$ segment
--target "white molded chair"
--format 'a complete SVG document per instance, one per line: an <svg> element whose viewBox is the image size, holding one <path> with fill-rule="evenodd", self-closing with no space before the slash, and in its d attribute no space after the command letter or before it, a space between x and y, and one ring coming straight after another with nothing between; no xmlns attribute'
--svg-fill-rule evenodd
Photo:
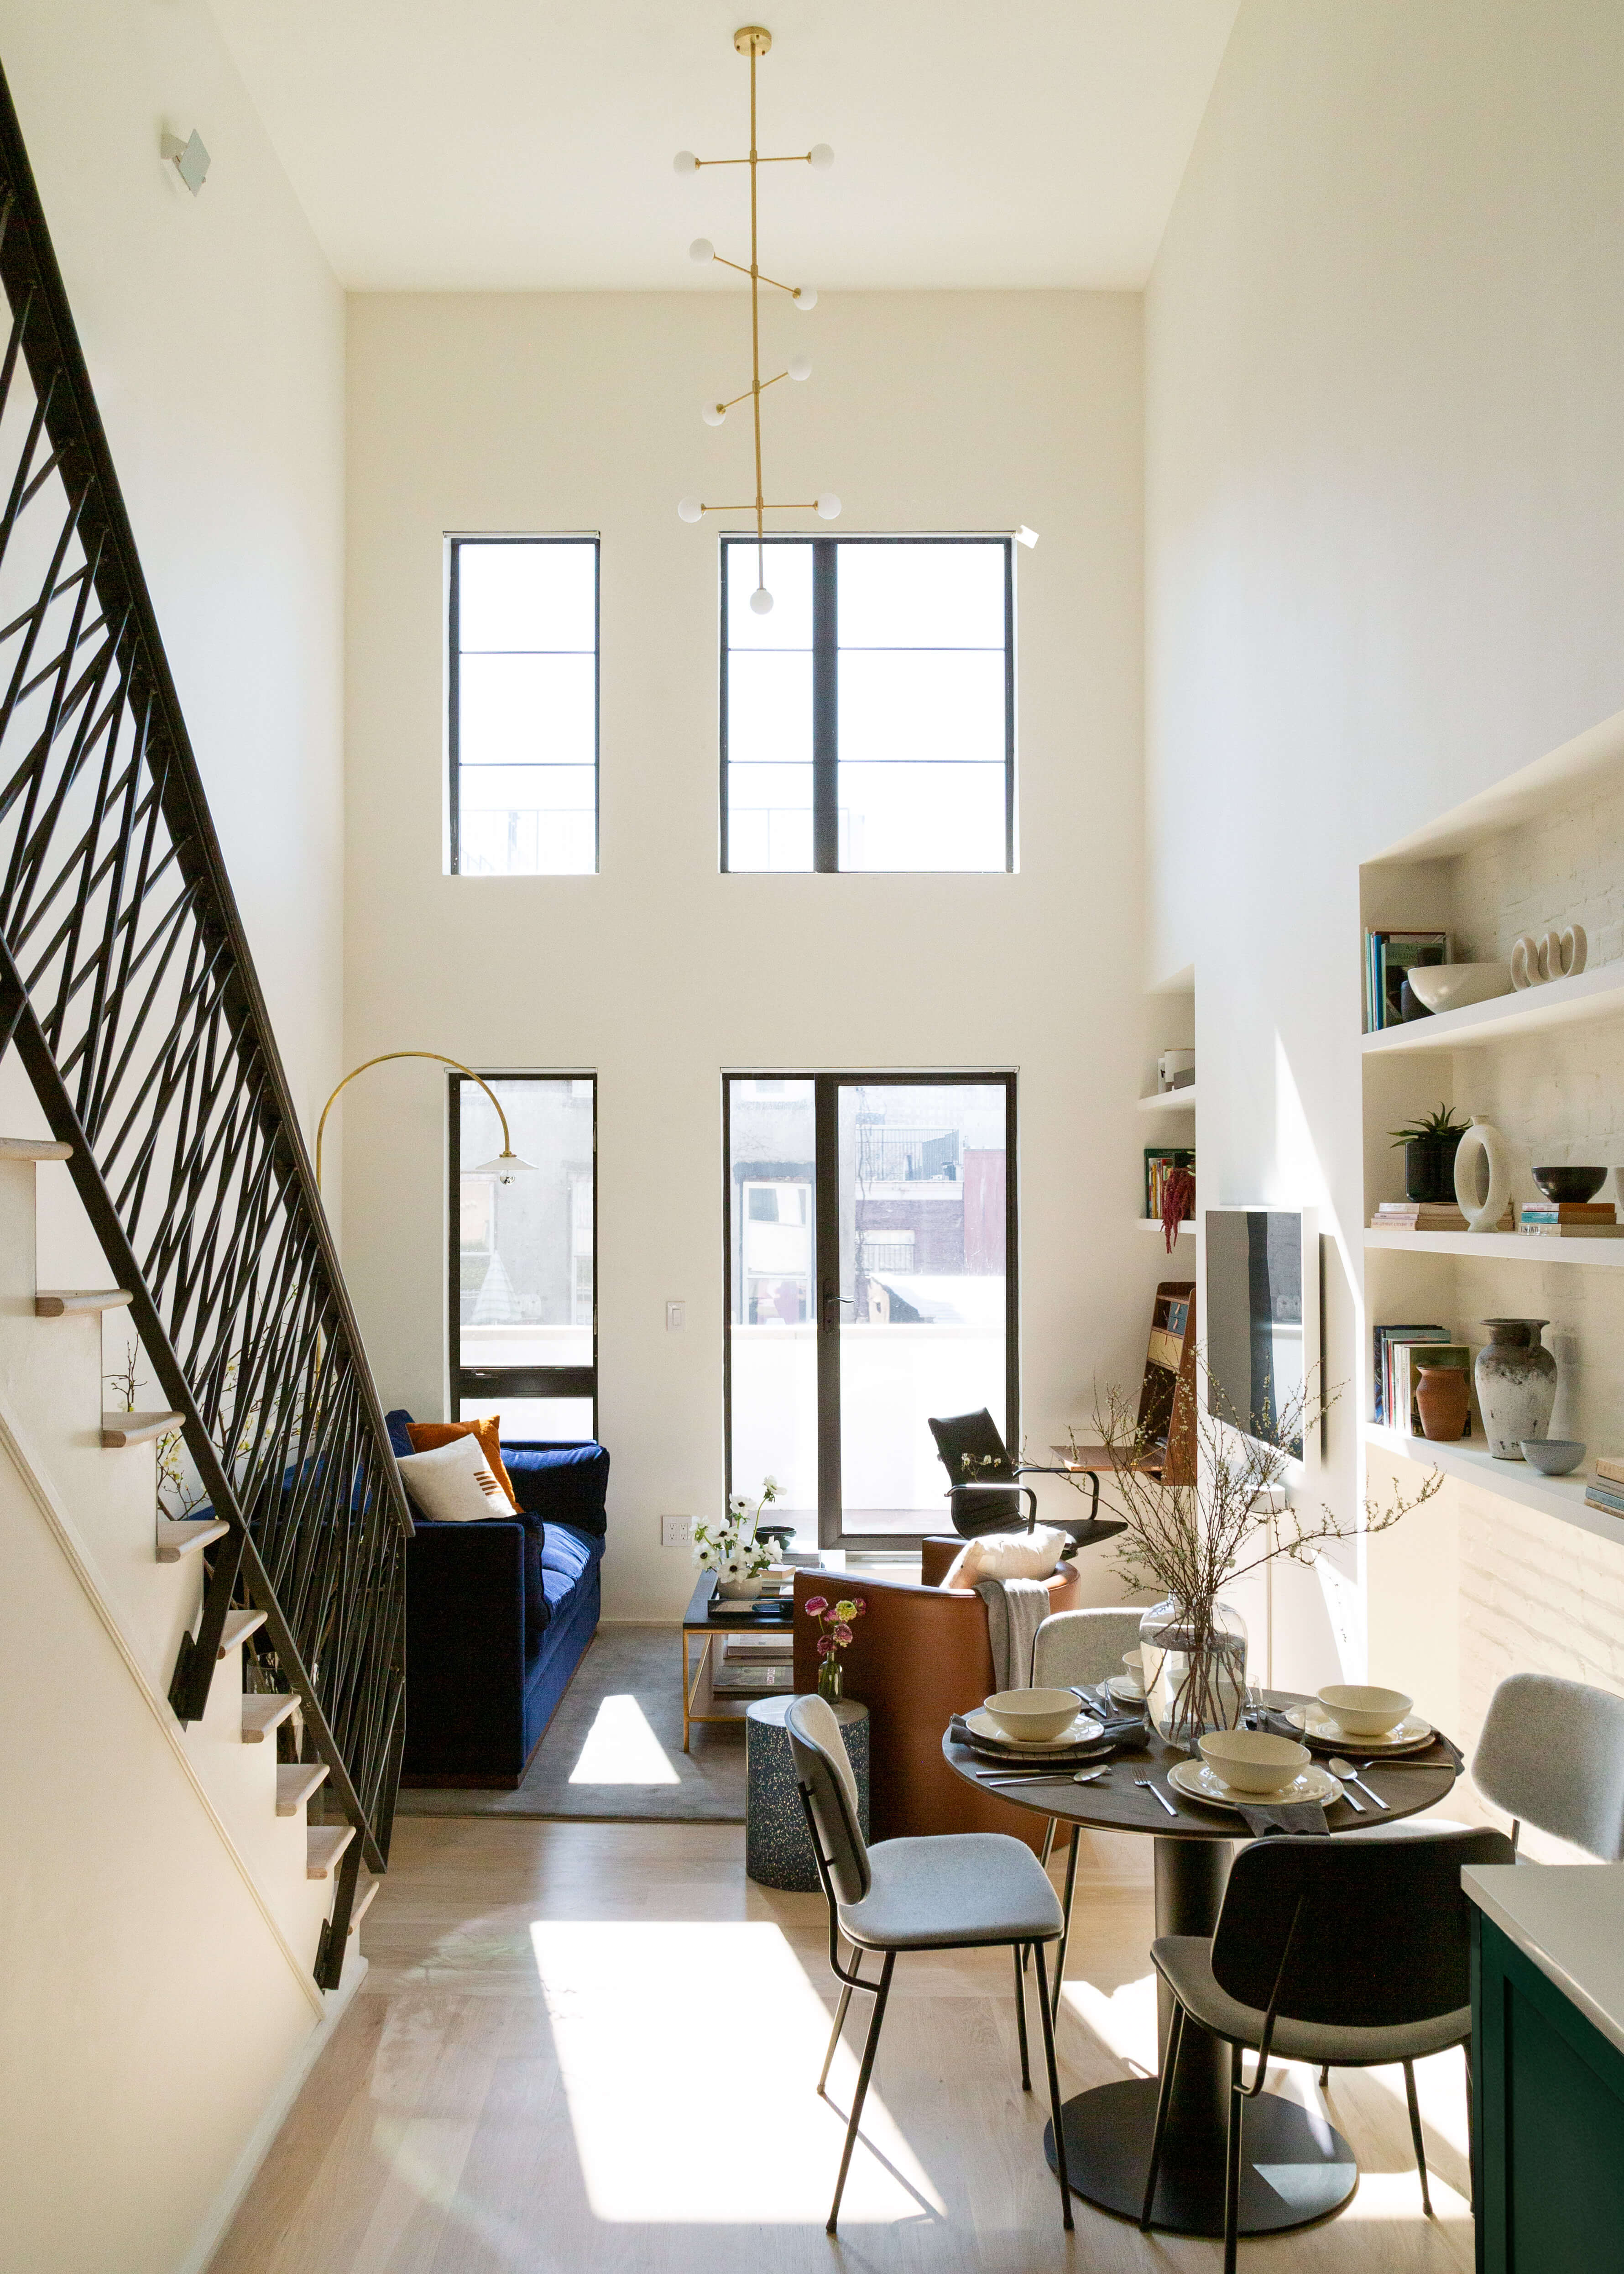
<svg viewBox="0 0 1624 2274"><path fill-rule="evenodd" d="M1526 1673L1508 1676L1497 1686L1471 1763L1472 1779L1485 1797L1512 1818L1513 1849L1525 1822L1607 1863L1624 1861L1624 1698L1591 1686L1549 1675Z"/></svg>
<svg viewBox="0 0 1624 2274"><path fill-rule="evenodd" d="M1124 1653L1139 1646L1141 1615L1139 1609L1086 1608L1052 1614L1041 1623L1034 1639L1033 1680L1034 1687L1098 1686L1124 1671L1122 1662ZM1057 2014L1071 1923L1078 1862L1078 1839L1075 1828L1069 1849L1063 1906L1064 1929L1056 1962L1052 1993L1053 2010ZM1040 1858L1047 1867L1057 1833L1057 1818L1049 1818Z"/></svg>

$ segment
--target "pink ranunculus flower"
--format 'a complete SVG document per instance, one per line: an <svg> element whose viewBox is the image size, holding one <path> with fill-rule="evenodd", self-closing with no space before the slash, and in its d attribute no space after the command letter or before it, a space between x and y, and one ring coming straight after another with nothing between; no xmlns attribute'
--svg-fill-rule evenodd
<svg viewBox="0 0 1624 2274"><path fill-rule="evenodd" d="M843 1623L835 1627L833 1630L833 1638L836 1644L843 1648L853 1641L853 1632L849 1625Z"/></svg>
<svg viewBox="0 0 1624 2274"><path fill-rule="evenodd" d="M819 1616L827 1608L827 1599L817 1595L806 1599L803 1608L808 1615Z"/></svg>

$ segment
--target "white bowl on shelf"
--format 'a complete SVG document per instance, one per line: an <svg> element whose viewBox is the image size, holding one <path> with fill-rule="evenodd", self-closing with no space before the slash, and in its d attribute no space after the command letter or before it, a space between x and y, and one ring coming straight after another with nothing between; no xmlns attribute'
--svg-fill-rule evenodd
<svg viewBox="0 0 1624 2274"><path fill-rule="evenodd" d="M1501 962L1465 962L1432 966L1412 966L1404 973L1416 997L1428 1010L1436 1013L1455 1010L1513 992L1510 965Z"/></svg>

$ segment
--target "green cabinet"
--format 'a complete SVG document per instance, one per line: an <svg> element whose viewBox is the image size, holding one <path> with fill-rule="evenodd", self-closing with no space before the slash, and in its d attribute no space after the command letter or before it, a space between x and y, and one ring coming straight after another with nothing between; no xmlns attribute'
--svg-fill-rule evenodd
<svg viewBox="0 0 1624 2274"><path fill-rule="evenodd" d="M1624 2264L1624 2057L1491 1920L1474 1910L1473 1941L1474 2179L1478 2274L1594 2274Z"/></svg>

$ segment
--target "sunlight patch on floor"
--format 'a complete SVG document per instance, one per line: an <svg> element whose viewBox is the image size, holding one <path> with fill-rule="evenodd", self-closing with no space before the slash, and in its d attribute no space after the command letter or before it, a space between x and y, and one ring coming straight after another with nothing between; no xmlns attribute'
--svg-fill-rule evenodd
<svg viewBox="0 0 1624 2274"><path fill-rule="evenodd" d="M1158 2069L1156 1977L1153 1973L1107 1993L1085 1979L1070 1977L1064 1984L1063 2001L1109 2052L1143 2074L1155 2074Z"/></svg>
<svg viewBox="0 0 1624 2274"><path fill-rule="evenodd" d="M814 2092L832 2017L775 1923L534 1922L530 1931L588 2198L596 2218L616 2222L823 2225L833 2187L857 2067L844 2045L831 2075L829 2104ZM944 2212L941 2199L871 2086L842 2210L842 2225L910 2220ZM858 1997L846 2034L861 2041L870 2002Z"/></svg>
<svg viewBox="0 0 1624 2274"><path fill-rule="evenodd" d="M1454 2148L1465 2161L1469 2154L1469 2131L1463 2056L1456 2051L1416 2062L1415 2068L1418 2101L1425 2126ZM1405 2106L1405 2085L1402 2065L1364 2071L1366 2080L1380 2086L1402 2109Z"/></svg>
<svg viewBox="0 0 1624 2274"><path fill-rule="evenodd" d="M606 1695L602 1700L568 1781L571 1785L677 1785L680 1779L634 1695Z"/></svg>
<svg viewBox="0 0 1624 2274"><path fill-rule="evenodd" d="M1423 2224L1418 2178L1413 2168L1404 2172L1362 2172L1355 2195L1338 2215L1341 2218ZM1470 2225L1470 2205L1433 2172L1429 2174L1429 2187L1435 2220L1440 2223L1461 2221Z"/></svg>

